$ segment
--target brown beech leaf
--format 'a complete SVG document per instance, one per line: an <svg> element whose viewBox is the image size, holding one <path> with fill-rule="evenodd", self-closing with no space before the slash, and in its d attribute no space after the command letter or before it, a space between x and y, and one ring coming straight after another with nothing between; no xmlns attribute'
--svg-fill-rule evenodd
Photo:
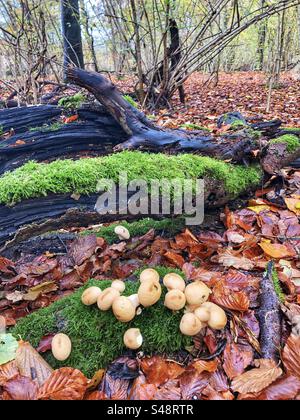
<svg viewBox="0 0 300 420"><path fill-rule="evenodd" d="M253 352L245 350L240 346L234 343L227 343L224 353L224 361L223 368L228 377L232 379L242 374L245 370L251 363L253 359Z"/></svg>
<svg viewBox="0 0 300 420"><path fill-rule="evenodd" d="M48 335L47 335L43 337L42 338L37 348L37 352L42 353L44 353L52 349L51 348L53 337L56 335L53 333Z"/></svg>
<svg viewBox="0 0 300 420"><path fill-rule="evenodd" d="M39 390L38 395L38 399L45 400L82 400L85 394L87 387L87 379L79 370L71 368L66 367L54 371L47 381L43 385Z"/></svg>
<svg viewBox="0 0 300 420"><path fill-rule="evenodd" d="M15 361L13 361L0 366L0 386L3 386L8 381L19 375L19 371L16 365Z"/></svg>
<svg viewBox="0 0 300 420"><path fill-rule="evenodd" d="M291 334L287 341L283 351L282 356L283 363L285 368L289 374L297 377L300 378L300 337Z"/></svg>
<svg viewBox="0 0 300 420"><path fill-rule="evenodd" d="M216 261L226 267L233 267L237 269L252 270L255 266L255 264L250 260L244 257L238 257L231 254L229 250L226 250L223 254L219 255L216 259Z"/></svg>
<svg viewBox="0 0 300 420"><path fill-rule="evenodd" d="M274 361L265 359L261 359L256 362L259 364L259 367L251 370L236 377L233 381L231 385L233 391L238 392L242 394L254 393L258 393L266 388L281 376L283 372L281 368L277 367Z"/></svg>
<svg viewBox="0 0 300 420"><path fill-rule="evenodd" d="M85 397L85 400L89 400L93 401L100 400L106 400L108 399L106 395L103 391L95 391Z"/></svg>
<svg viewBox="0 0 300 420"><path fill-rule="evenodd" d="M299 394L300 390L300 381L298 378L291 376L286 376L279 379L267 388L259 395L258 399L263 400L291 400L295 398Z"/></svg>
<svg viewBox="0 0 300 420"><path fill-rule="evenodd" d="M7 381L4 385L3 388L6 392L8 396L8 399L15 400L37 400L38 385L29 378L19 375Z"/></svg>
<svg viewBox="0 0 300 420"><path fill-rule="evenodd" d="M135 379L128 398L130 400L153 400L155 395L157 391L157 386L153 384L148 384L146 381L145 377L142 373L138 378Z"/></svg>
<svg viewBox="0 0 300 420"><path fill-rule="evenodd" d="M250 305L250 301L247 295L244 291L236 292L233 291L229 288L224 286L223 282L219 282L213 289L212 301L217 304L227 309L233 310L235 311L244 312L248 310Z"/></svg>
<svg viewBox="0 0 300 420"><path fill-rule="evenodd" d="M141 362L141 368L145 375L147 382L159 386L171 379L175 379L184 372L185 369L177 363L173 362L166 361L163 357L158 356L154 356L150 358L144 358Z"/></svg>
<svg viewBox="0 0 300 420"><path fill-rule="evenodd" d="M275 244L264 242L263 242L259 244L259 245L267 255L273 258L279 259L283 258L294 257L296 256L296 253L294 249L290 246L289 246L282 244Z"/></svg>
<svg viewBox="0 0 300 420"><path fill-rule="evenodd" d="M209 383L210 374L206 373L199 374L196 369L191 368L187 368L185 372L179 378L180 382L180 386L182 395L182 399L185 400L200 399L203 389L207 387Z"/></svg>
<svg viewBox="0 0 300 420"><path fill-rule="evenodd" d="M202 360L198 360L194 361L191 365L194 369L196 369L199 374L206 371L207 372L212 373L216 371L218 367L219 361L218 363L218 359L213 359L215 360L208 361Z"/></svg>
<svg viewBox="0 0 300 420"><path fill-rule="evenodd" d="M79 266L84 263L83 262L91 257L94 253L97 246L97 237L94 235L90 235L86 236L82 236L75 240L71 245L69 251L69 255L73 258L75 265Z"/></svg>
<svg viewBox="0 0 300 420"><path fill-rule="evenodd" d="M171 251L169 251L165 253L164 256L167 260L176 266L180 268L184 265L185 261L183 257L181 255Z"/></svg>
<svg viewBox="0 0 300 420"><path fill-rule="evenodd" d="M181 392L179 384L179 382L176 378L175 380L171 380L158 389L156 393L155 392L154 400L181 400Z"/></svg>

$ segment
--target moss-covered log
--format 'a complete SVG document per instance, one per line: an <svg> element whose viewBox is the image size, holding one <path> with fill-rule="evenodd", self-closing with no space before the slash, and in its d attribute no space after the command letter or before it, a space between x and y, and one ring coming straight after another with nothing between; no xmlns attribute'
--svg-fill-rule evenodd
<svg viewBox="0 0 300 420"><path fill-rule="evenodd" d="M79 369L88 376L92 376L100 367L104 368L119 355L126 350L123 343L123 336L125 331L132 327L140 329L144 339L143 344L140 350L150 354L155 352L170 353L178 351L191 343L191 339L182 335L179 330L179 326L183 311L173 312L169 310L163 305L165 289L159 302L152 307L144 308L142 314L137 316L130 323L122 323L116 320L111 311L103 312L98 310L97 306L91 307L84 306L81 302L80 298L84 289L92 285L98 285L103 289L110 286L110 281L100 281L91 280L87 284L69 297L61 299L47 308L38 311L19 321L12 333L16 336L30 342L35 348L46 334L61 332L66 333L71 339L73 344L71 356L63 363L59 362L48 352L44 357L54 369L67 365ZM138 282L127 281L124 295L128 296L137 292L139 286Z"/></svg>

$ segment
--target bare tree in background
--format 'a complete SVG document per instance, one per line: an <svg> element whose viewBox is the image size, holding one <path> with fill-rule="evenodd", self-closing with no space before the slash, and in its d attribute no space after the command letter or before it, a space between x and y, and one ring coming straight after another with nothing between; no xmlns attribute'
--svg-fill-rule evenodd
<svg viewBox="0 0 300 420"><path fill-rule="evenodd" d="M61 0L61 20L62 24L63 46L64 50L63 57L64 65L65 69L70 63L80 68L84 68L84 64L83 51L81 31L80 21L79 0Z"/></svg>

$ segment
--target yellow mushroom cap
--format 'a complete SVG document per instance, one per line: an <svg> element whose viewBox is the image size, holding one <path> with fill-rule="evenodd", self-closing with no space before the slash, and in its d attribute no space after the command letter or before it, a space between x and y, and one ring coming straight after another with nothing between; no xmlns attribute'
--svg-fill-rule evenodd
<svg viewBox="0 0 300 420"><path fill-rule="evenodd" d="M116 318L121 322L127 322L131 321L134 317L136 312L136 309L132 303L128 298L129 297L121 296L114 300L112 307L113 312Z"/></svg>
<svg viewBox="0 0 300 420"><path fill-rule="evenodd" d="M165 286L169 291L174 289L179 290L183 292L185 289L186 285L184 280L181 276L176 273L170 273L166 275L165 275L163 279L163 283Z"/></svg>
<svg viewBox="0 0 300 420"><path fill-rule="evenodd" d="M164 305L168 308L172 310L179 310L183 308L184 308L186 302L186 298L184 293L180 290L170 290L165 296L165 298Z"/></svg>
<svg viewBox="0 0 300 420"><path fill-rule="evenodd" d="M210 328L218 330L222 330L226 326L227 322L227 317L225 312L222 308L215 304L211 302L206 302L200 306L206 309L210 312L210 317L208 321L208 324Z"/></svg>
<svg viewBox="0 0 300 420"><path fill-rule="evenodd" d="M100 288L95 286L93 286L88 288L82 293L81 300L84 305L90 306L96 303L98 298L101 294L102 292Z"/></svg>
<svg viewBox="0 0 300 420"><path fill-rule="evenodd" d="M161 286L158 282L154 282L151 280L144 280L141 284L138 290L138 297L139 301L144 307L148 307L153 305L157 302L158 302L161 296L162 291Z"/></svg>
<svg viewBox="0 0 300 420"><path fill-rule="evenodd" d="M210 311L206 308L201 306L197 308L196 308L194 312L195 315L201 322L206 323L209 321L210 317Z"/></svg>
<svg viewBox="0 0 300 420"><path fill-rule="evenodd" d="M187 303L190 305L200 305L208 300L209 296L212 292L211 291L206 285L206 284L200 281L196 281L186 286L185 292Z"/></svg>
<svg viewBox="0 0 300 420"><path fill-rule="evenodd" d="M55 359L59 361L64 361L68 359L71 353L72 349L72 343L70 339L66 334L60 333L54 336L52 340L51 347L52 353Z"/></svg>
<svg viewBox="0 0 300 420"><path fill-rule="evenodd" d="M160 278L158 272L155 270L151 268L149 268L144 270L143 270L140 275L140 282L147 281L149 280L159 282Z"/></svg>
<svg viewBox="0 0 300 420"><path fill-rule="evenodd" d="M117 290L121 293L124 292L125 288L125 283L121 280L114 280L111 285L111 287Z"/></svg>
<svg viewBox="0 0 300 420"><path fill-rule="evenodd" d="M137 328L129 328L125 333L123 337L123 341L126 347L133 350L140 348L143 342L143 338L139 329Z"/></svg>
<svg viewBox="0 0 300 420"><path fill-rule="evenodd" d="M203 327L203 325L199 319L192 313L187 313L183 315L183 316L180 323L180 330L183 335L192 336L193 336L199 333Z"/></svg>
<svg viewBox="0 0 300 420"><path fill-rule="evenodd" d="M109 287L104 290L98 298L97 301L98 308L103 311L106 311L110 309L115 299L119 297L120 295L119 291L111 287Z"/></svg>

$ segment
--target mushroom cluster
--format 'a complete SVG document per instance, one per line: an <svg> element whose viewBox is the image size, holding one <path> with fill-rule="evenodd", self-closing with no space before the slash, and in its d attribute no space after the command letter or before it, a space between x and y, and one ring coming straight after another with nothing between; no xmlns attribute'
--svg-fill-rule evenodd
<svg viewBox="0 0 300 420"><path fill-rule="evenodd" d="M163 284L167 290L164 301L164 306L173 311L178 311L185 308L185 312L181 320L179 328L183 335L192 336L196 335L206 326L219 330L223 329L227 323L227 318L223 309L208 300L212 291L208 288L206 284L198 280L186 285L185 281L181 276L176 273L169 273L163 277ZM157 271L151 268L147 268L140 273L140 284L137 293L130 296L121 296L125 289L125 283L120 280L113 280L111 286L102 291L99 287L94 286L87 289L83 292L81 299L83 304L89 306L97 303L98 308L103 311L107 311L112 309L113 313L118 321L125 323L132 321L137 314L141 313L141 306L146 308L156 304L160 300L162 293L162 287L160 283L160 277ZM136 350L143 344L143 338L140 330L136 328L130 328L124 333L123 342L127 348Z"/></svg>

